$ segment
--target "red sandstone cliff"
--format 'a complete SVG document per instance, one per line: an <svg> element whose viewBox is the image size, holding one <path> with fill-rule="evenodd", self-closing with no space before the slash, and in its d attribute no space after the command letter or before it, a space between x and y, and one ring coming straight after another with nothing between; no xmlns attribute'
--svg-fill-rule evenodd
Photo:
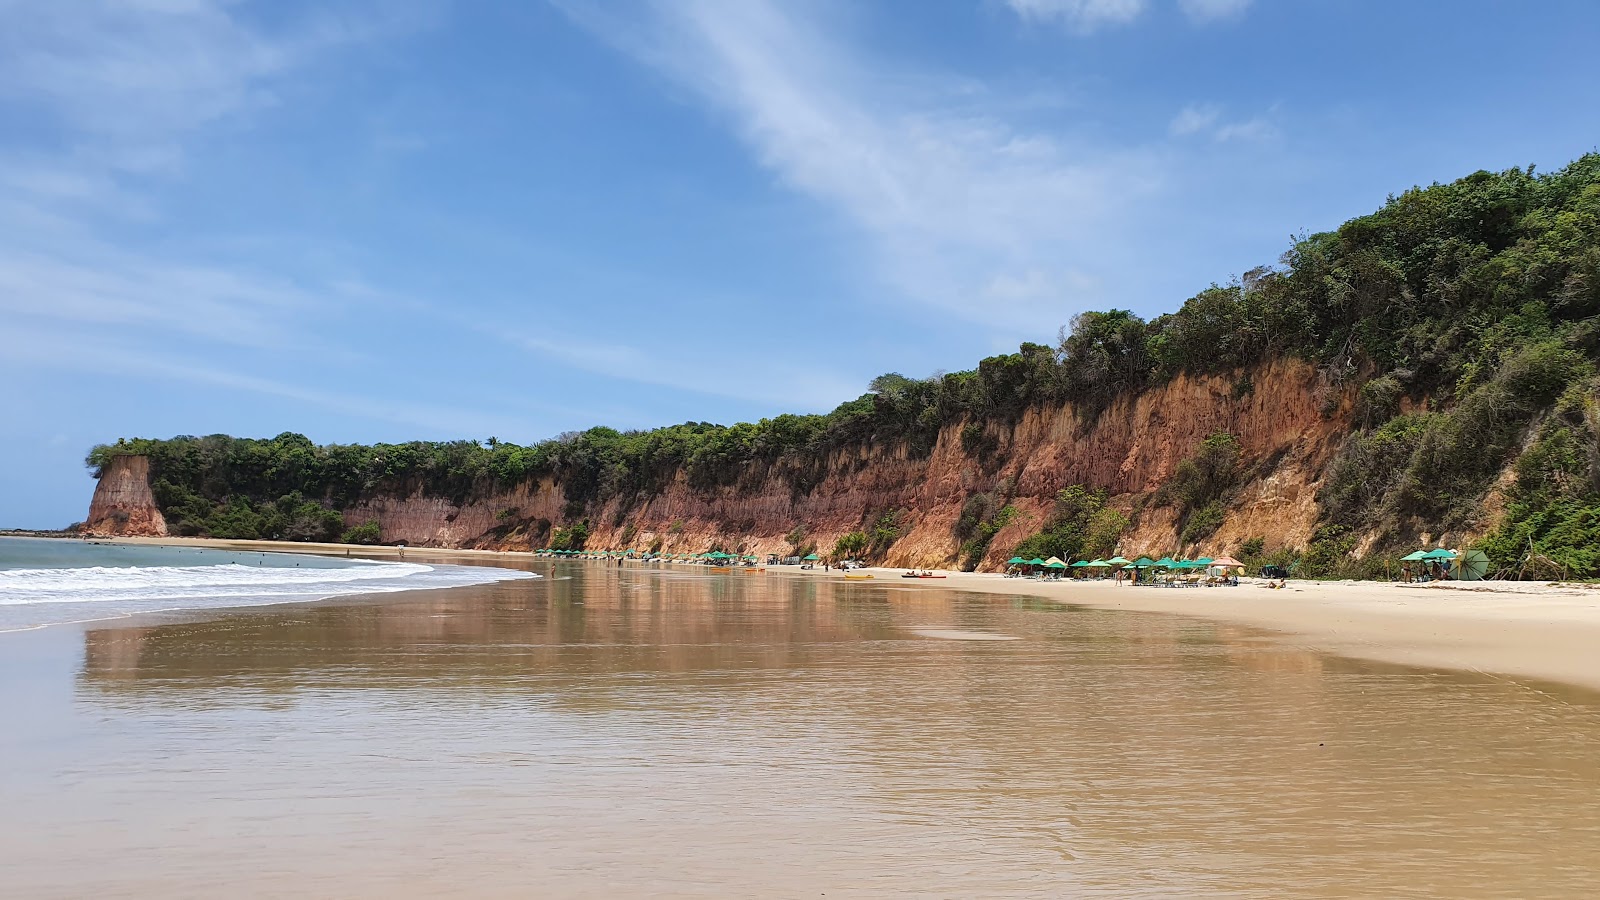
<svg viewBox="0 0 1600 900"><path fill-rule="evenodd" d="M616 501L589 511L593 547L647 547L660 538L666 551L698 551L715 542L756 552L786 552L785 533L803 523L811 539L824 548L871 517L899 507L910 511L909 531L892 546L887 561L895 565L946 564L958 550L953 528L968 497L1014 476L1016 506L1023 514L992 542L989 566L1044 522L1058 489L1076 483L1107 490L1125 510L1157 488L1208 434L1227 430L1239 439L1245 465L1258 471L1209 545L1233 547L1248 536L1266 536L1269 547L1306 544L1315 525L1315 486L1348 426L1347 403L1323 385L1309 365L1285 359L1250 373L1254 390L1238 398L1234 377L1182 378L1112 405L1086 430L1071 407L1031 411L999 437L999 448L989 459L973 459L962 450L959 427L946 428L928 457L909 460L903 450L859 449L837 452L827 461L830 474L808 494L793 499L788 482L775 476L754 492L730 488L708 494L691 489L683 479L626 510ZM520 535L505 522L566 521L560 486L547 480L462 506L430 497L374 497L345 512L349 523L378 520L385 540L425 545L525 548L540 535ZM1161 510L1144 510L1124 543L1131 548L1175 550L1176 522Z"/></svg>
<svg viewBox="0 0 1600 900"><path fill-rule="evenodd" d="M1022 514L992 542L986 569L1043 523L1060 488L1077 483L1106 490L1135 521L1123 544L1130 552L1177 550L1177 525L1171 512L1142 503L1208 435L1224 430L1238 437L1244 468L1252 473L1218 531L1202 549L1230 553L1246 537L1263 536L1269 548L1306 545L1316 524L1316 485L1349 425L1349 398L1322 383L1310 365L1283 359L1248 372L1253 389L1240 395L1238 377L1184 377L1116 402L1086 427L1071 406L1027 412L1014 426L997 431L998 450L982 459L964 452L958 425L944 429L930 455L912 460L903 449L861 448L836 452L827 460L828 475L806 495L794 498L789 483L777 474L755 490L695 491L681 477L666 489L623 508L620 500L587 510L594 547L649 547L659 538L665 551L699 551L714 543L761 553L788 551L784 535L800 524L822 548L889 509L909 510L908 529L887 554L890 565L938 565L953 562L958 543L952 530L968 497L1014 478L1013 504ZM446 499L423 496L373 496L343 511L348 524L379 521L383 541L425 546L529 549L547 539L533 524L567 522L561 485L545 479L459 506ZM125 514L121 533L164 533L147 484L148 466L141 460L120 460L103 476L89 520L91 529L111 531L102 524Z"/></svg>
<svg viewBox="0 0 1600 900"><path fill-rule="evenodd" d="M143 457L117 457L110 460L98 481L84 528L85 533L103 536L163 536L167 534L166 523L155 502L149 483L149 461Z"/></svg>

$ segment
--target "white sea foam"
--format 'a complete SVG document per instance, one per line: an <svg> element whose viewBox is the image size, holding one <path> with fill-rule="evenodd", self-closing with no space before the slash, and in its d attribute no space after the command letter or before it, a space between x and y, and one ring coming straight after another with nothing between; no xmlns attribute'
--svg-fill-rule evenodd
<svg viewBox="0 0 1600 900"><path fill-rule="evenodd" d="M232 563L196 566L148 566L0 569L0 631L160 610L219 608L321 599L348 595L445 588L540 577L525 571L476 566L432 566L413 563L350 561L342 565L297 567Z"/></svg>

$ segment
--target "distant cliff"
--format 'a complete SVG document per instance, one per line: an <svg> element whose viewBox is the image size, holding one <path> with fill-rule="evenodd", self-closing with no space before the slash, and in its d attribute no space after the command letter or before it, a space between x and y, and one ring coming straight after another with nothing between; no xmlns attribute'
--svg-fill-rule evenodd
<svg viewBox="0 0 1600 900"><path fill-rule="evenodd" d="M1298 238L1278 267L1263 267L1191 297L1174 313L1146 320L1123 309L1079 314L1057 347L1030 343L969 370L923 379L884 374L861 396L824 415L788 416L729 426L693 422L639 433L597 428L529 446L473 441L320 447L294 433L257 441L222 436L124 440L94 448L87 461L99 480L87 527L100 533L171 533L529 549L547 546L786 552L809 547L897 564L996 567L1014 552L1065 557L1197 551L1296 565L1303 574L1382 574L1399 554L1423 544L1482 545L1502 575L1600 576L1600 212L1600 155L1589 155L1550 175L1510 169L1408 191L1334 231Z"/></svg>

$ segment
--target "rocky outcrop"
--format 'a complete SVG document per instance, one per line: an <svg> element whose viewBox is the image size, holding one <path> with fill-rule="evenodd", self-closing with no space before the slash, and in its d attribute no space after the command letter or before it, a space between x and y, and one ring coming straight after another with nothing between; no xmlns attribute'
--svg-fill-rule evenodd
<svg viewBox="0 0 1600 900"><path fill-rule="evenodd" d="M168 533L166 523L156 503L150 487L148 458L140 457L114 457L106 465L98 481L83 529L84 533L99 536L164 536Z"/></svg>
<svg viewBox="0 0 1600 900"><path fill-rule="evenodd" d="M964 504L974 493L1005 491L1020 514L992 543L985 567L992 567L1048 517L1058 490L1073 483L1107 491L1135 523L1123 543L1130 552L1175 552L1179 523L1172 511L1148 506L1147 500L1206 437L1221 430L1237 436L1247 478L1220 528L1202 550L1233 551L1246 537L1264 537L1268 547L1305 545L1318 517L1315 494L1323 472L1349 426L1349 396L1324 384L1309 364L1282 359L1237 376L1179 377L1159 387L1119 400L1088 422L1073 406L1030 410L1010 427L990 426L993 452L976 458L964 451L959 425L944 429L930 454L913 459L904 448L864 447L834 452L826 462L826 476L811 490L797 495L780 470L759 486L705 492L692 488L682 476L652 496L618 499L587 509L593 546L647 548L659 542L665 551L700 551L714 543L760 553L788 551L784 536L798 525L822 548L891 510L907 510L906 531L892 546L885 561L892 565L949 565L959 549L954 529ZM560 483L545 479L459 505L442 498L418 495L366 497L342 512L348 525L378 521L383 541L425 546L528 549L546 544L551 527L571 520ZM119 460L103 477L90 518L92 526L125 514L125 527L163 527L150 497L144 460Z"/></svg>

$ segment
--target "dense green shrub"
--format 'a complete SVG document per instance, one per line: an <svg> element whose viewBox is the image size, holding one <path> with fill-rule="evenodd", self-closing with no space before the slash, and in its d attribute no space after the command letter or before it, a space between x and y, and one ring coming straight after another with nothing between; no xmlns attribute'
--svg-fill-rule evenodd
<svg viewBox="0 0 1600 900"><path fill-rule="evenodd" d="M585 519L571 525L555 528L550 539L550 548L560 550L581 550L585 548L589 535L589 520Z"/></svg>
<svg viewBox="0 0 1600 900"><path fill-rule="evenodd" d="M856 530L844 534L837 540L832 554L835 559L851 559L867 548L870 542L870 537L864 531Z"/></svg>
<svg viewBox="0 0 1600 900"><path fill-rule="evenodd" d="M958 555L963 571L974 571L981 562L996 534L1013 521L1018 513L1015 507L1005 503L1004 495L980 493L972 496L966 502L955 530L959 542Z"/></svg>
<svg viewBox="0 0 1600 900"><path fill-rule="evenodd" d="M1106 556L1115 552L1117 542L1128 525L1128 519L1117 511L1106 506L1106 492L1090 490L1081 485L1073 485L1058 492L1052 514L1040 531L1021 542L1013 550L1014 555L1030 559L1056 557L1069 561L1096 556Z"/></svg>
<svg viewBox="0 0 1600 900"><path fill-rule="evenodd" d="M1180 534L1180 545L1187 546L1195 544L1213 534L1223 524L1225 509L1220 501L1211 501L1204 506L1189 512Z"/></svg>
<svg viewBox="0 0 1600 900"><path fill-rule="evenodd" d="M370 521L347 529L340 538L340 542L348 544L374 545L381 542L381 532L379 523L375 521Z"/></svg>

